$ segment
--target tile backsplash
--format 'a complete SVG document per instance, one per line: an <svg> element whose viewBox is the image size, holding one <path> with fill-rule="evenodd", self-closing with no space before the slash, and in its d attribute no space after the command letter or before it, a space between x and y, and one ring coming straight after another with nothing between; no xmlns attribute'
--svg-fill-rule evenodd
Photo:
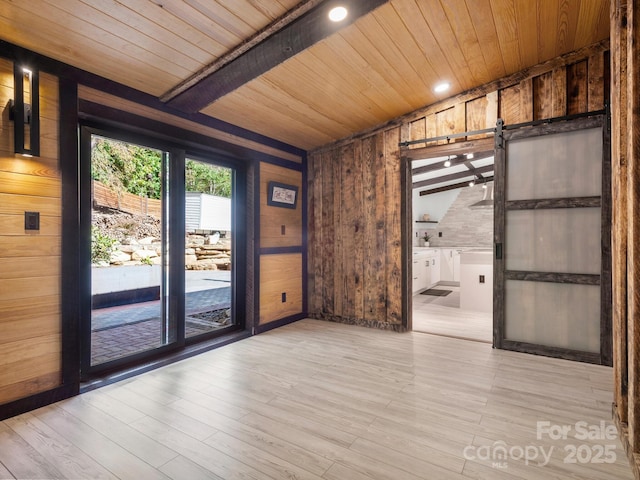
<svg viewBox="0 0 640 480"><path fill-rule="evenodd" d="M471 209L469 206L482 200L485 192L480 184L474 187L463 188L460 192L438 224L414 224L414 228L420 237L425 230L431 234L430 246L440 247L455 246L469 246L485 248L491 248L493 244L493 208ZM494 184L487 184L489 194ZM438 237L438 232L442 232L442 237Z"/></svg>

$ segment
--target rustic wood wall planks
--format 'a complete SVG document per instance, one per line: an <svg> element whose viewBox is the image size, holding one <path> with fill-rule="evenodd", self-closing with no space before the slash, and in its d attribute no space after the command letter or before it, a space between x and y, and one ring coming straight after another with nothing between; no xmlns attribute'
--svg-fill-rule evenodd
<svg viewBox="0 0 640 480"><path fill-rule="evenodd" d="M33 159L13 154L13 123L9 122L8 107L4 111L0 123L0 404L5 403L54 388L61 384L61 315L60 311L61 233L61 179L58 164L58 80L50 75L40 74L41 125L41 157ZM0 104L6 106L13 97L13 64L6 60L0 60ZM40 231L27 232L24 227L24 211L40 211Z"/></svg>
<svg viewBox="0 0 640 480"><path fill-rule="evenodd" d="M312 317L401 331L407 327L407 319L402 316L402 271L409 266L402 264L403 237L401 231L402 202L401 195L401 178L406 167L400 158L399 143L403 131L403 140L415 140L495 127L498 118L503 118L507 125L604 109L608 79L608 42L600 42L589 47L555 59L399 118L382 127L315 150L309 154L309 237L308 278L309 312ZM420 142L411 148L431 146Z"/></svg>
<svg viewBox="0 0 640 480"><path fill-rule="evenodd" d="M613 413L621 435L621 440L630 462L635 478L640 479L640 329L637 324L640 311L640 215L637 208L640 203L640 98L640 5L632 1L619 0L611 2L611 32L612 82L611 87L612 109L612 135L613 217L612 221L613 259L613 300L614 396Z"/></svg>
<svg viewBox="0 0 640 480"><path fill-rule="evenodd" d="M313 222L309 224L309 310L313 317L355 324L398 330L402 330L401 285L401 243L399 210L396 205L400 197L400 160L398 148L399 127L352 142L347 145L315 154L311 158L308 177L309 215Z"/></svg>

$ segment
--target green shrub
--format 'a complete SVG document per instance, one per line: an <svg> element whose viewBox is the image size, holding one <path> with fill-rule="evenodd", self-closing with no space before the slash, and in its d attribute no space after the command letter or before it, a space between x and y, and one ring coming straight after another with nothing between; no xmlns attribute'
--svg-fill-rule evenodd
<svg viewBox="0 0 640 480"><path fill-rule="evenodd" d="M103 234L99 229L92 225L91 232L91 262L96 263L103 261L109 263L111 255L117 242L117 240L106 234Z"/></svg>

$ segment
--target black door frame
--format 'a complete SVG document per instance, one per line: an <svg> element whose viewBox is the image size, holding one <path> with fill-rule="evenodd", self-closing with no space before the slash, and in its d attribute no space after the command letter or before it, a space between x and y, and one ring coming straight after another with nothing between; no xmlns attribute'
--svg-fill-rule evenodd
<svg viewBox="0 0 640 480"><path fill-rule="evenodd" d="M194 344L213 340L246 329L248 323L245 315L246 309L243 299L247 281L246 254L246 238L241 232L246 232L247 164L240 159L204 148L196 148L192 145L183 145L178 141L168 141L151 133L142 133L125 125L115 126L111 121L85 120L80 123L79 189L78 232L79 281L78 290L79 295L80 329L79 341L81 380L86 380L104 374L133 367L185 349ZM170 272L168 321L176 327L176 341L151 350L141 352L106 363L92 366L90 358L91 323L85 319L91 318L91 266L90 262L91 224L91 138L93 134L168 152L170 159L168 163L169 188L172 195L168 213L169 259L173 267ZM185 339L185 296L184 250L185 244L184 229L185 221L184 170L186 157L234 169L232 220L232 227L240 231L233 236L232 262L235 266L232 271L232 299L235 324L228 328Z"/></svg>

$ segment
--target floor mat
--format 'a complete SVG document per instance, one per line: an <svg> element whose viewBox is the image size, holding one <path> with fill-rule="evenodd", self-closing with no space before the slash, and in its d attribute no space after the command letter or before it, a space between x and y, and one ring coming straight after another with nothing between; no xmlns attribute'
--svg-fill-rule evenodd
<svg viewBox="0 0 640 480"><path fill-rule="evenodd" d="M446 296L453 292L451 290L437 289L429 289L421 293L422 295L441 296Z"/></svg>

